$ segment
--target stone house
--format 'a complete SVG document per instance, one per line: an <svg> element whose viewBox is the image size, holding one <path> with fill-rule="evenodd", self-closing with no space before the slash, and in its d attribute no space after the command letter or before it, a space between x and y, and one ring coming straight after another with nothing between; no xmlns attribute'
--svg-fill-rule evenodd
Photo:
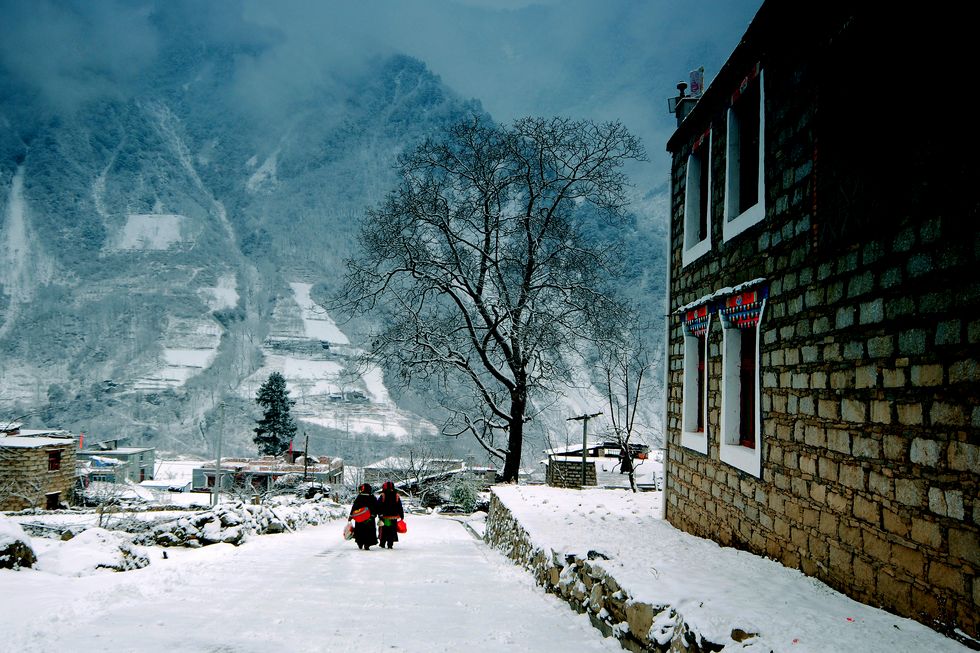
<svg viewBox="0 0 980 653"><path fill-rule="evenodd" d="M65 431L13 431L0 432L0 510L21 510L27 508L38 508L55 509L69 501L76 482L76 440Z"/></svg>
<svg viewBox="0 0 980 653"><path fill-rule="evenodd" d="M980 211L972 185L978 177L973 136L949 136L910 94L909 80L929 80L929 88L955 88L946 45L956 46L958 23L923 12L888 18L860 3L767 3L763 5L730 58L701 96L676 98L678 127L666 146L672 156L668 323L666 519L685 531L776 559L860 600L921 621L957 637L957 629L976 639L980 620ZM963 110L953 101L942 106L943 125L969 125Z"/></svg>

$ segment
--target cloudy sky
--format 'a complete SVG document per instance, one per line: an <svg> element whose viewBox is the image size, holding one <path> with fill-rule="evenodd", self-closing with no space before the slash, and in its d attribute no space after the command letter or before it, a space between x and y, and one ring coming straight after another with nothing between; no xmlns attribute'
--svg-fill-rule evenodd
<svg viewBox="0 0 980 653"><path fill-rule="evenodd" d="M354 77L365 63L385 54L404 53L420 59L462 96L478 98L496 119L505 121L524 115L562 115L600 120L618 119L643 138L652 163L648 174L666 177L664 145L675 124L666 109L666 99L691 69L703 64L709 80L732 51L760 5L761 0L707 0L683 3L665 0L111 0L0 0L0 65L10 74L37 87L42 95L64 106L102 92L125 92L158 57L162 48L176 39L193 44L251 48L252 55L240 57L236 76L243 103L270 104Z"/></svg>

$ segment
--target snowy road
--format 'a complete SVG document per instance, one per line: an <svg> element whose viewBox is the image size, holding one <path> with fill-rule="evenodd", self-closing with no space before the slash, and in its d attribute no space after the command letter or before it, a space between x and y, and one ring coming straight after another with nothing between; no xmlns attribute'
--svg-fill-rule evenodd
<svg viewBox="0 0 980 653"><path fill-rule="evenodd" d="M535 586L528 574L475 538L460 524L446 517L408 517L410 531L394 549L362 551L340 537L342 522L290 534L258 537L240 547L217 545L198 550L170 550L169 560L155 559L149 567L137 571L70 578L34 571L0 572L0 651L145 651L233 653L259 651L376 652L622 651L615 639L603 639L584 617Z"/></svg>

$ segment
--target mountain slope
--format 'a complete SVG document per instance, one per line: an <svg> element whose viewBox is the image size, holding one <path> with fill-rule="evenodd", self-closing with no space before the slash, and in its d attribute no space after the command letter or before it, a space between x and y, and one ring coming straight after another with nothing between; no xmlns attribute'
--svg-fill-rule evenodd
<svg viewBox="0 0 980 653"><path fill-rule="evenodd" d="M206 452L222 430L227 452L249 450L254 391L271 369L284 368L300 415L317 438L360 432L401 437L431 430L423 420L397 410L377 377L356 381L365 400L357 405L329 398L345 391L335 377L355 349L331 351L332 367L320 352L282 351L284 322L308 326L312 310L311 283L339 280L358 216L392 184L391 165L399 152L438 127L481 109L457 98L417 60L399 56L378 60L341 90L335 85L290 111L287 118L271 122L234 104L230 60L241 53L226 51L180 60L166 57L131 97L102 96L65 110L52 111L35 96L36 111L24 110L31 91L0 75L0 87L14 90L0 106L0 412L87 433L90 441L121 436L162 448ZM296 343L318 344L317 327L291 333ZM289 370L319 365L318 380Z"/></svg>

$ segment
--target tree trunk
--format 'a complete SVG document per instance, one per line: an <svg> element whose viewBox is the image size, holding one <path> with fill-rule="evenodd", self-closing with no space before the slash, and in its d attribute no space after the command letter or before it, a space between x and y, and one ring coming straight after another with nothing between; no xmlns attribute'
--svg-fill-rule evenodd
<svg viewBox="0 0 980 653"><path fill-rule="evenodd" d="M510 420L508 438L508 445L503 474L503 483L517 483L522 453L524 419L527 403L526 388L519 388L512 393L511 400Z"/></svg>

